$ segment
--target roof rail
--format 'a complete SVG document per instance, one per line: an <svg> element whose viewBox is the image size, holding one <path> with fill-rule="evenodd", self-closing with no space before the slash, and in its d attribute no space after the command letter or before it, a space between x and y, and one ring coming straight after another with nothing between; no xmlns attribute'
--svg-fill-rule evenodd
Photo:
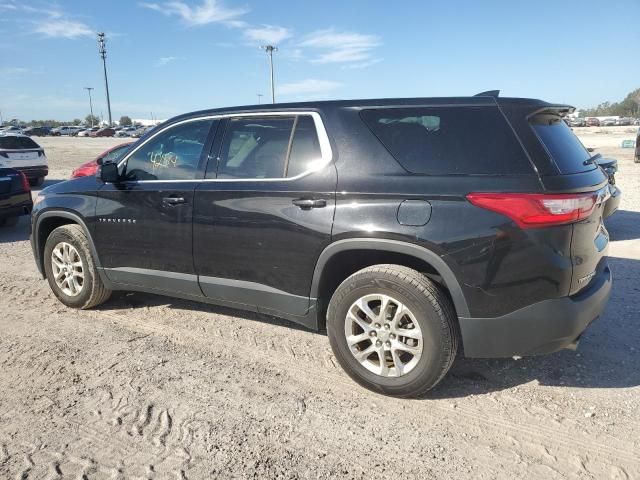
<svg viewBox="0 0 640 480"><path fill-rule="evenodd" d="M499 96L500 90L490 90L488 91L484 91L473 96L476 97L485 97L487 96L496 98Z"/></svg>

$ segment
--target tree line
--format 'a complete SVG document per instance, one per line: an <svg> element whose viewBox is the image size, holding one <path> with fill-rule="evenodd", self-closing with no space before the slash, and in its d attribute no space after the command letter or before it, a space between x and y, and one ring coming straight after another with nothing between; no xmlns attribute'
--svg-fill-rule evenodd
<svg viewBox="0 0 640 480"><path fill-rule="evenodd" d="M580 110L580 115L584 117L609 116L634 117L640 117L640 87L627 95L624 100L617 102L604 102L595 107Z"/></svg>
<svg viewBox="0 0 640 480"><path fill-rule="evenodd" d="M28 122L24 122L14 118L4 123L7 125L26 126L40 127L44 126L52 128L67 125L81 125L81 124L98 126L101 122L101 120L98 116L87 115L84 120L79 118L73 119L70 123L69 121L49 120L32 120ZM119 123L120 126L129 126L133 125L132 119L128 116L121 116Z"/></svg>

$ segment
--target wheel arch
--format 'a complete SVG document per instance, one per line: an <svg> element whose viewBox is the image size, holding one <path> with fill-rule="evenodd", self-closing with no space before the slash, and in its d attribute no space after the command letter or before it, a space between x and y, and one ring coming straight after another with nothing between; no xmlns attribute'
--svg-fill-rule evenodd
<svg viewBox="0 0 640 480"><path fill-rule="evenodd" d="M33 231L34 251L36 258L37 267L44 278L46 278L44 266L44 249L47 239L53 230L63 225L76 224L82 228L88 240L94 262L99 272L101 277L104 277L98 255L92 237L86 224L83 218L75 213L64 210L48 210L38 215Z"/></svg>
<svg viewBox="0 0 640 480"><path fill-rule="evenodd" d="M469 309L461 287L453 272L441 257L435 253L421 246L396 240L364 238L355 238L336 241L325 248L320 255L316 264L311 285L310 296L318 301L318 326L324 329L326 306L330 297L337 287L343 280L356 271L378 263L395 263L410 267L422 272L438 281L447 290L458 316L463 317L469 316Z"/></svg>

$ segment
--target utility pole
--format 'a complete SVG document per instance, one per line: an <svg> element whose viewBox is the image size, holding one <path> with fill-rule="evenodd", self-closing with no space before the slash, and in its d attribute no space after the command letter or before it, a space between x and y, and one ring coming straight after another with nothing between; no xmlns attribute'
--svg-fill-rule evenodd
<svg viewBox="0 0 640 480"><path fill-rule="evenodd" d="M272 101L275 105L275 93L274 78L273 55L273 51L278 51L277 47L270 45L260 47L267 53L268 57L269 55L270 69L271 89Z"/></svg>
<svg viewBox="0 0 640 480"><path fill-rule="evenodd" d="M258 104L261 104L261 97L263 97L263 94L258 93L256 94L258 98Z"/></svg>
<svg viewBox="0 0 640 480"><path fill-rule="evenodd" d="M94 120L92 105L91 90L95 89L92 87L83 87L84 89L88 91L90 106L91 123L91 127L93 127L93 118Z"/></svg>
<svg viewBox="0 0 640 480"><path fill-rule="evenodd" d="M105 81L106 96L109 122L109 126L113 125L112 124L112 119L110 101L108 82L107 72L106 65L106 50L105 46L106 42L104 33L101 32L97 34L98 40L99 52L103 62L104 77Z"/></svg>

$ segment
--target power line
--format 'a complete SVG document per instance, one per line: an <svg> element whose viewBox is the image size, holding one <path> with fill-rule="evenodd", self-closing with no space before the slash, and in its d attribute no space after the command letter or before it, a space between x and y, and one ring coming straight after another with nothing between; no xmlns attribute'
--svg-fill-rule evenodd
<svg viewBox="0 0 640 480"><path fill-rule="evenodd" d="M270 69L271 89L272 103L276 104L275 103L275 94L274 77L273 54L274 51L278 51L278 48L272 45L266 45L261 47L266 52L269 57Z"/></svg>
<svg viewBox="0 0 640 480"><path fill-rule="evenodd" d="M106 46L105 48L106 41L104 33L101 32L97 34L99 48L99 52L103 62L104 77L105 81L106 96L108 112L109 126L113 125L112 124L112 119L110 101L108 82L107 72L106 65Z"/></svg>
<svg viewBox="0 0 640 480"><path fill-rule="evenodd" d="M88 91L90 107L90 113L91 123L91 127L95 126L93 124L93 122L94 118L92 106L91 90L95 89L92 87L83 87L84 89Z"/></svg>

